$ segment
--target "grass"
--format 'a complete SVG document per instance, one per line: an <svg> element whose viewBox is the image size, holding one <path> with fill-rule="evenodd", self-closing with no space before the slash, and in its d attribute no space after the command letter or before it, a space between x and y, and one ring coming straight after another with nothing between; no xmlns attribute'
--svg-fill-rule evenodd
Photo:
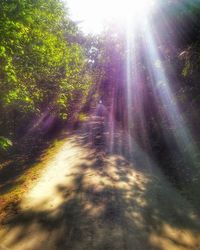
<svg viewBox="0 0 200 250"><path fill-rule="evenodd" d="M20 201L25 193L37 182L40 176L42 169L43 171L48 164L48 163L51 159L59 150L65 140L55 140L47 149L43 151L41 155L37 160L37 162L32 164L31 163L29 167L26 166L30 164L22 159L22 163L19 165L21 169L25 169L22 174L19 175L15 181L15 185L12 185L12 183L10 183L11 187L5 193L1 194L0 199L0 222L4 222L8 217L14 215L18 212L17 209L17 205ZM15 161L17 161L24 156L19 155L15 157L15 160L9 160L5 161L0 164L0 171L5 168L10 164L12 164L15 168Z"/></svg>
<svg viewBox="0 0 200 250"><path fill-rule="evenodd" d="M89 117L90 116L82 112L80 114L79 112L78 120L79 122L83 122L88 121Z"/></svg>

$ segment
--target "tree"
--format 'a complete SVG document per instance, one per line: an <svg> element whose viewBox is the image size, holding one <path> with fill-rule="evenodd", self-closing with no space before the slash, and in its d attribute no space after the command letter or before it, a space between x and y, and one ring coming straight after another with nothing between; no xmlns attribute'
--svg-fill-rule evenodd
<svg viewBox="0 0 200 250"><path fill-rule="evenodd" d="M11 1L3 0L0 4L0 73L0 118L0 134L12 139L16 139L31 127L40 126L40 123L32 124L34 120L39 120L42 122L48 116L53 116L61 119L68 119L72 113L73 101L79 99L79 105L83 97L87 94L88 88L91 83L90 78L86 72L87 63L84 48L77 42L79 34L75 24L70 21L63 5L60 0L40 0L36 1L32 0L15 0Z"/></svg>

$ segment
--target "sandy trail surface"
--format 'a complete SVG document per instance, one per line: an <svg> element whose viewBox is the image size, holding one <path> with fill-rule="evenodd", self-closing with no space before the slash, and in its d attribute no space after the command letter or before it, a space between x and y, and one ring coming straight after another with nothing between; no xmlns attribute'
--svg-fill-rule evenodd
<svg viewBox="0 0 200 250"><path fill-rule="evenodd" d="M25 250L151 250L200 250L200 226L198 218L189 202L183 197L178 192L166 179L152 161L138 148L135 152L136 158L131 160L119 150L109 153L104 149L105 145L97 140L93 145L87 142L96 138L94 134L82 130L65 139L59 150L46 165L36 185L24 195L20 204L19 213L8 221L0 230L0 249Z"/></svg>

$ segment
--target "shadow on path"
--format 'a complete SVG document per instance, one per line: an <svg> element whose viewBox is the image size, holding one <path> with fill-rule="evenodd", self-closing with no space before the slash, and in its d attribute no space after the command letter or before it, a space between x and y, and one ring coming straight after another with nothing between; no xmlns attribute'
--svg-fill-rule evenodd
<svg viewBox="0 0 200 250"><path fill-rule="evenodd" d="M147 159L130 161L121 154L116 152L110 153L103 150L106 136L96 144L95 138L93 134L93 143L87 138L91 136L87 131L80 131L69 138L47 167L43 175L34 189L27 194L19 205L19 214L10 219L0 231L0 243L5 249L20 250L135 250L197 250L200 245L200 225L193 209L190 205L169 183L154 166L152 168L143 166L140 169L140 164L145 165ZM140 151L137 155L143 155ZM149 159L148 164L152 164Z"/></svg>

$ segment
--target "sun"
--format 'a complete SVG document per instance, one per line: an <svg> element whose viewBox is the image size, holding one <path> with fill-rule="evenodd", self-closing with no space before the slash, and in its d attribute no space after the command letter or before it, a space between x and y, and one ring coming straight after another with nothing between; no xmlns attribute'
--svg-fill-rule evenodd
<svg viewBox="0 0 200 250"><path fill-rule="evenodd" d="M82 29L86 33L99 33L103 28L105 24L109 22L124 23L128 21L133 23L137 23L144 15L148 15L154 6L155 0L64 0L68 6L71 17L74 21L78 22Z"/></svg>

